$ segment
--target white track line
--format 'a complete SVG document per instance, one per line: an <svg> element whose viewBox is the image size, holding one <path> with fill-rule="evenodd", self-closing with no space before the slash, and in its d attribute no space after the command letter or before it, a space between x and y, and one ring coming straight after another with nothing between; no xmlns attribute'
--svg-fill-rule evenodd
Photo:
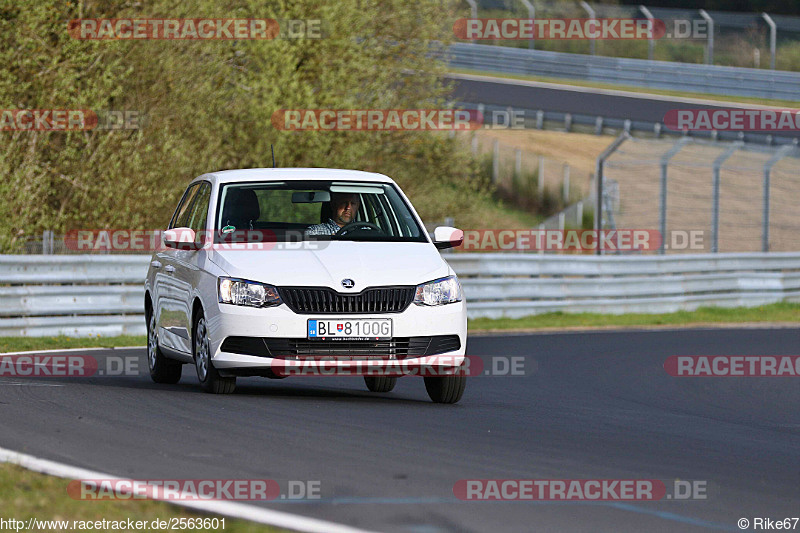
<svg viewBox="0 0 800 533"><path fill-rule="evenodd" d="M225 501L190 501L168 500L169 503L207 513L218 514L296 531L312 533L372 533L368 531L335 523L262 508L237 502ZM18 465L29 470L53 476L75 480L86 479L101 479L118 480L122 478L104 473L89 470L35 457L27 454L6 449L0 447L0 461Z"/></svg>

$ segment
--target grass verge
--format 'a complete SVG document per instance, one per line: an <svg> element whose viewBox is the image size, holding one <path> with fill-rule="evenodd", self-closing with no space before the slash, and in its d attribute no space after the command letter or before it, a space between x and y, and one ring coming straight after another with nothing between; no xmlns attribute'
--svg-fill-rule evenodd
<svg viewBox="0 0 800 533"><path fill-rule="evenodd" d="M148 343L145 335L137 336L126 335L111 337L76 337L62 336L50 337L0 337L0 353L9 352L54 349L87 348L107 348L127 346L144 346Z"/></svg>
<svg viewBox="0 0 800 533"><path fill-rule="evenodd" d="M593 313L548 313L515 319L507 318L493 319L483 318L469 320L469 330L474 332L481 331L510 330L533 330L551 328L633 327L667 325L677 325L684 326L735 323L788 323L797 322L800 327L800 304L792 303L777 303L756 307L739 307L735 308L703 307L693 311L680 311L672 313L656 314L635 313L616 315Z"/></svg>
<svg viewBox="0 0 800 533"><path fill-rule="evenodd" d="M73 521L126 521L128 520L148 522L148 528L139 531L157 531L149 526L154 519L169 521L174 518L223 518L193 512L183 508L158 501L140 500L85 501L72 499L67 493L67 487L69 480L37 473L12 464L2 463L0 467L0 507L4 512L2 518L28 522L31 518L48 521L69 521L67 529L55 524L33 528L42 531L60 531L77 530ZM249 533L254 532L269 533L285 531L267 526L229 518L225 518L224 531L232 533ZM222 530L222 526L215 529L202 528L204 530ZM120 530L129 531L126 526ZM100 531L105 528L92 528Z"/></svg>
<svg viewBox="0 0 800 533"><path fill-rule="evenodd" d="M596 82L590 82L579 80L515 74L491 71L482 71L466 69L450 68L449 72L457 74L478 75L519 80L552 83L582 87L624 91L637 93L700 99L713 101L763 105L784 108L796 108L798 104L796 101L739 96L718 95L705 93L679 91Z"/></svg>

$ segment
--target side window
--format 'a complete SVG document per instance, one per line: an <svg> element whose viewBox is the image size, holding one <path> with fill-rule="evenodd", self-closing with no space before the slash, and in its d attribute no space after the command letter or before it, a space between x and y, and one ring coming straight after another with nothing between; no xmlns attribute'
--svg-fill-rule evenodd
<svg viewBox="0 0 800 533"><path fill-rule="evenodd" d="M198 190L198 184L194 184L187 189L173 217L168 229L172 229L178 227L187 227L191 212L192 202Z"/></svg>
<svg viewBox="0 0 800 533"><path fill-rule="evenodd" d="M193 205L187 226L197 232L204 231L206 224L208 214L209 202L211 194L211 185L205 182L201 184L195 197Z"/></svg>

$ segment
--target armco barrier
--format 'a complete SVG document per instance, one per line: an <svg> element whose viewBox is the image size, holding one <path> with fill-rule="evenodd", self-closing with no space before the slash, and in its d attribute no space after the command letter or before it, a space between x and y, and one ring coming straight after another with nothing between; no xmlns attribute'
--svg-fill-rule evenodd
<svg viewBox="0 0 800 533"><path fill-rule="evenodd" d="M128 255L0 255L0 336L43 336L60 335L77 336L98 335L106 336L123 335L142 335L146 333L143 312L143 284L150 256Z"/></svg>
<svg viewBox="0 0 800 533"><path fill-rule="evenodd" d="M489 254L447 253L447 260L459 275L467 298L469 317L516 317L554 311L615 313L634 312L665 312L694 309L701 306L751 306L784 301L800 302L800 252L646 256L606 256L503 253ZM144 334L143 283L150 257L138 255L30 256L5 254L0 261L0 336L97 335Z"/></svg>
<svg viewBox="0 0 800 533"><path fill-rule="evenodd" d="M796 72L670 62L650 60L607 57L467 43L455 43L449 47L448 62L451 67L481 71L580 80L633 86L703 93L718 95L751 96L771 99L800 100L800 73Z"/></svg>
<svg viewBox="0 0 800 533"><path fill-rule="evenodd" d="M455 254L448 256L448 261L458 274L468 301L469 317L516 317L549 312L591 312L615 314L631 312L658 313L695 309L702 306L753 306L783 301L800 301L800 253L747 253L647 256L630 257L617 255L593 256L518 254Z"/></svg>

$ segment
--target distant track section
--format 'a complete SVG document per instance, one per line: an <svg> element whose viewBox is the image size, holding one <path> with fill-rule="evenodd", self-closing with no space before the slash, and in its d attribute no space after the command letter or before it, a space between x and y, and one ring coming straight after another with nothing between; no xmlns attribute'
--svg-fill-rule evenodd
<svg viewBox="0 0 800 533"><path fill-rule="evenodd" d="M761 108L765 106L622 91L477 75L465 74L448 74L445 78L454 84L453 99L462 104L484 104L488 109L510 107L527 111L525 115L534 115L538 110L549 114L548 120L555 114L573 114L573 123L594 123L597 117L601 117L609 124L630 119L639 130L652 132L656 124L661 124L661 134L674 133L663 127L664 115L672 109L688 109ZM773 136L771 142L778 144L784 144L800 138L800 132L781 132L781 136ZM754 143L763 144L770 142L766 133L745 133L743 140ZM737 132L719 132L718 138L722 140L738 140L742 137ZM709 133L700 133L697 137L710 137Z"/></svg>

